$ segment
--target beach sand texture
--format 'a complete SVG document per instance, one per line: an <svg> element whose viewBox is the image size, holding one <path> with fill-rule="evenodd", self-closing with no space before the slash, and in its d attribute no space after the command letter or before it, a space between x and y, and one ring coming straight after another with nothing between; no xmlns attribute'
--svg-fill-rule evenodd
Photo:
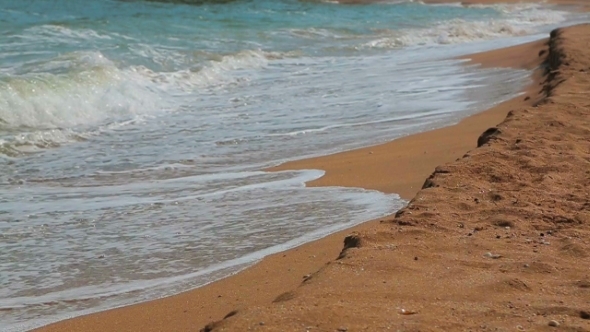
<svg viewBox="0 0 590 332"><path fill-rule="evenodd" d="M590 112L587 92L590 85L590 26L584 25L555 31L549 40L498 51L491 56L482 54L472 57L485 65L532 68L544 61L546 66L536 72L537 81L525 94L485 112L469 117L457 125L400 139L383 145L283 165L282 168L318 168L327 170L327 175L313 184L355 186L399 193L405 198L414 197L408 206L395 216L367 223L283 253L273 255L239 274L179 295L64 321L39 329L43 331L239 331L375 331L535 330L550 330L549 322L553 320L567 330L590 330L590 196ZM505 119L494 130L485 130Z"/></svg>
<svg viewBox="0 0 590 332"><path fill-rule="evenodd" d="M569 330L590 330L590 258L588 254L590 243L590 122L587 95L590 66L590 24L553 31L549 43L549 50L538 54L546 56L546 76L538 88L545 98L534 105L511 110L504 122L482 134L478 140L478 147L456 161L437 168L407 207L370 229L348 236L340 256L304 279L300 286L279 296L269 305L252 307L204 329L216 331L377 331L396 330L411 331L502 330L547 330L558 324Z"/></svg>
<svg viewBox="0 0 590 332"><path fill-rule="evenodd" d="M269 331L380 331L392 330L415 331L498 330L549 330L559 325L568 330L584 331L590 329L590 258L588 254L590 243L590 124L587 91L590 86L590 24L552 31L548 51L538 53L546 58L545 78L538 87L544 98L532 106L513 109L501 124L484 132L478 139L478 147L456 161L437 168L407 207L373 228L348 236L340 256L304 279L299 287L277 297L271 305L249 308L203 330L224 331L264 330Z"/></svg>

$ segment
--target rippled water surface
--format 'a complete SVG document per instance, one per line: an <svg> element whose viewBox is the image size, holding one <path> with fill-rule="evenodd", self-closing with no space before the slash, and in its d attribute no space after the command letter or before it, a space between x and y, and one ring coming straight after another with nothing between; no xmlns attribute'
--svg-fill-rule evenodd
<svg viewBox="0 0 590 332"><path fill-rule="evenodd" d="M267 255L366 220L393 213L405 203L397 196L350 188L305 188L304 183L324 174L320 170L268 173L260 170L287 160L356 148L448 124L512 96L527 80L527 72L502 69L479 69L453 57L530 40L565 20L584 20L559 10L536 5L464 6L457 5L431 6L409 2L349 6L325 2L285 0L239 1L190 5L165 1L63 0L0 0L0 330L23 330L63 318L176 293L232 273Z"/></svg>

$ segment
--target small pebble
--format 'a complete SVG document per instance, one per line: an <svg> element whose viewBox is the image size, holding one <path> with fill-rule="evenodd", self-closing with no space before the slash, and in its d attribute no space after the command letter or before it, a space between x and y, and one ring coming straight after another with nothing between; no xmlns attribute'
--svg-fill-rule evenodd
<svg viewBox="0 0 590 332"><path fill-rule="evenodd" d="M349 330L345 327L340 327L336 330L339 332L345 332Z"/></svg>
<svg viewBox="0 0 590 332"><path fill-rule="evenodd" d="M405 315L413 315L418 313L415 311L403 309L401 309L400 312L400 314Z"/></svg>
<svg viewBox="0 0 590 332"><path fill-rule="evenodd" d="M555 320L550 320L552 321L549 321L548 325L553 327L557 327L561 325L560 324L559 322Z"/></svg>
<svg viewBox="0 0 590 332"><path fill-rule="evenodd" d="M484 254L484 257L486 257L494 259L498 259L502 257L502 256L498 254L494 254L490 252L486 252L488 253Z"/></svg>

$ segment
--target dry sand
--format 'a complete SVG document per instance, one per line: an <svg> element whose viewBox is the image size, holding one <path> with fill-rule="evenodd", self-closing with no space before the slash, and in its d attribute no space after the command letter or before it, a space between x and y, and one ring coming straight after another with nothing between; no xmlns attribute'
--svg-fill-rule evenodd
<svg viewBox="0 0 590 332"><path fill-rule="evenodd" d="M537 72L538 82L523 96L471 117L454 126L411 136L380 146L289 164L283 167L324 168L329 171L316 185L349 185L400 193L404 198L415 198L398 216L370 222L283 253L273 255L241 273L198 289L167 298L64 321L45 327L39 331L195 331L237 309L238 313L212 326L217 331L381 331L530 330L550 329L548 322L554 319L564 330L590 331L590 238L590 200L588 189L590 185L590 102L584 92L590 88L590 26L568 28L552 37L550 51L543 41L508 49L490 57L482 54L473 57L484 64L530 68L546 58L550 66L546 77ZM475 149L480 134L489 127L501 122L512 109L510 116ZM352 231L356 234L347 238L347 248L338 260L343 238ZM415 195L436 166L444 163L427 182L427 188ZM499 61L498 54L504 54L506 61Z"/></svg>

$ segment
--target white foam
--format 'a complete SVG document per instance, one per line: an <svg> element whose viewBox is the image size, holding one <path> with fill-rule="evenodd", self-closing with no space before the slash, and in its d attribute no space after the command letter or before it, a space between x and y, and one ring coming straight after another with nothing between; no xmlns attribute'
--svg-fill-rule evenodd
<svg viewBox="0 0 590 332"><path fill-rule="evenodd" d="M98 52L82 52L69 55L70 60L63 57L56 59L60 62L74 62L80 66L87 65L88 69L61 74L37 73L11 77L0 82L0 119L2 119L2 126L10 128L29 127L47 129L64 128L95 124L112 117L127 118L134 115L152 112L159 107L158 97L153 94L149 87L141 83L138 77L134 77L118 69ZM102 63L95 61L100 58ZM44 69L49 65L43 64Z"/></svg>
<svg viewBox="0 0 590 332"><path fill-rule="evenodd" d="M219 55L217 59L208 61L200 66L182 70L170 72L157 72L149 69L143 66L135 66L130 69L144 76L151 81L158 84L159 88L175 93L194 93L196 89L200 89L239 83L249 80L247 75L236 75L236 71L259 69L268 65L269 61L281 58L286 55L278 52L266 52L259 50L244 50L234 54L224 55Z"/></svg>
<svg viewBox="0 0 590 332"><path fill-rule="evenodd" d="M24 30L22 34L18 36L25 40L30 40L36 42L44 40L50 42L70 42L73 40L91 40L102 39L107 40L112 39L109 35L97 33L97 32L91 29L78 28L74 29L59 25L49 24L36 26Z"/></svg>
<svg viewBox="0 0 590 332"><path fill-rule="evenodd" d="M265 66L269 60L280 58L280 53L266 52L255 50L245 50L236 54L221 56L219 61L211 61L197 69L187 69L170 72L157 72L142 66L133 66L121 69L99 52L74 52L39 64L32 74L9 77L0 83L0 126L7 128L25 127L44 128L61 128L95 124L112 117L126 118L135 115L152 113L168 105L162 101L166 93L195 92L200 88L237 81L244 78L236 77L232 72L247 69L255 69ZM68 73L60 74L47 73L48 71L68 67Z"/></svg>
<svg viewBox="0 0 590 332"><path fill-rule="evenodd" d="M282 58L285 54L256 50L245 50L235 54L221 55L215 60L210 60L198 68L184 69L168 72L157 72L142 66L132 66L121 69L99 51L71 52L49 60L25 65L28 73L24 75L8 74L0 83L0 129L21 131L18 135L2 137L4 154L13 155L59 145L88 137L122 124L134 123L148 116L176 109L182 104L182 100L174 97L189 96L205 92L209 89L247 82L253 70L266 66L269 61ZM33 132L19 128L35 128Z"/></svg>
<svg viewBox="0 0 590 332"><path fill-rule="evenodd" d="M491 7L503 14L501 18L473 21L462 19L454 19L442 22L430 28L415 29L408 29L385 31L381 37L364 44L363 48L394 48L407 46L424 45L456 44L510 37L522 36L536 33L539 27L566 21L568 13L544 7L538 4L498 4L486 6L480 4L479 7Z"/></svg>
<svg viewBox="0 0 590 332"><path fill-rule="evenodd" d="M250 251L234 250L235 254L228 259L179 271L191 271L179 274L175 269L168 270L170 277L137 278L130 281L124 278L102 283L100 287L93 285L52 290L56 276L49 276L36 285L47 292L39 296L20 295L12 297L6 296L0 302L0 308L29 311L44 311L43 319L15 320L3 323L2 328L8 331L23 331L66 318L166 295L198 286L238 271L270 254L288 249L367 220L392 213L405 203L396 195L387 195L377 192L358 189L326 188L303 189L303 182L315 179L322 175L324 171L302 170L304 171L272 173L256 172L252 175L268 175L275 179L269 182L252 184L230 190L235 194L244 190L249 192L245 199L225 201L229 210L244 205L240 216L247 230L254 230L258 227L266 227L256 216L256 211L268 209L270 219L275 218L279 225L268 225L271 229L282 234L293 225L304 227L305 231L295 232L296 236L285 238L284 243L278 243ZM112 247L116 241L134 247L134 257L141 260L162 251L164 247L135 248L138 244L126 241L147 241L142 236L150 232L164 241L173 240L176 244L166 245L165 252L177 246L173 231L184 221L177 220L166 226L156 226L152 224L134 225L116 222L112 226L118 229L118 233L133 235L130 239L124 235L116 240L110 236L108 231L104 234L109 236L108 247ZM226 237L219 245L239 245L226 238L240 225L231 223L231 227L225 227L223 219L215 223L217 235L204 232L199 229L207 226L192 219L190 228L193 233L182 241L184 246L211 241L211 236ZM77 225L84 228L83 232L99 232L99 221L91 220L92 225L96 222L97 227L73 221L60 230L59 225L38 225L43 230L38 232L41 237L56 231L76 232ZM207 215L209 206L217 200L206 200L201 202L193 197L182 197L186 204L198 209L200 217ZM316 211L311 217L307 208L294 215L296 221L285 223L284 216L286 208L290 211L299 204L307 204ZM241 245L261 243L269 240L255 232L240 240ZM334 199L334 206L316 209L314 201L308 202L310 196L319 201ZM69 250L67 239L60 239L63 243L54 243L49 250ZM105 264L124 264L126 258L113 256L101 262ZM65 301L74 310L66 313L62 310L53 311L52 307L57 307ZM20 225L13 225L28 234L37 230ZM187 180L201 182L211 177L205 176ZM99 241L94 250L104 251ZM58 265L68 264L67 259L54 263ZM4 228L9 235L19 231ZM250 199L257 202L255 207L249 206ZM182 206L183 202L175 200L174 206ZM11 291L9 287L1 291L9 295ZM87 252L89 260L93 259L93 252ZM334 212L341 216L335 220L332 216ZM231 175L244 178L246 173ZM35 254L40 257L48 254L44 252ZM308 195L301 195L297 192L304 190ZM14 277L18 270L6 277ZM288 201L283 201L282 197L289 197ZM46 259L47 264L52 264L50 259ZM351 203L352 211L346 207ZM161 200L160 206L167 204ZM189 239L202 239L197 242ZM257 248L256 244L247 247ZM151 214L158 212L150 209ZM226 196L228 192L219 194Z"/></svg>

